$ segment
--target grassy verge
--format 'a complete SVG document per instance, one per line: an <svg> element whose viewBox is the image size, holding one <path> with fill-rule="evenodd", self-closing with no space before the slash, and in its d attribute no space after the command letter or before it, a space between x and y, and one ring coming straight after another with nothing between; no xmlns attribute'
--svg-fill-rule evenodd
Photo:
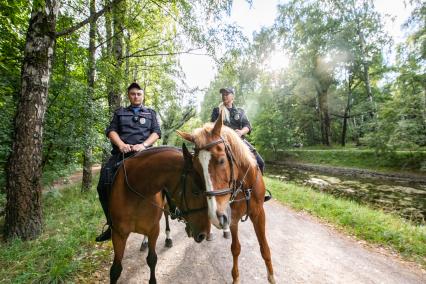
<svg viewBox="0 0 426 284"><path fill-rule="evenodd" d="M326 221L334 224L349 234L354 235L359 238L375 244L379 244L397 251L405 258L416 262L426 268L426 226L414 225L397 216L372 209L366 206L357 204L356 202L346 200L338 199L328 194L317 192L307 187L284 183L274 179L269 178L265 178L268 187L272 192L275 198L284 203L297 210L303 210Z"/></svg>
<svg viewBox="0 0 426 284"><path fill-rule="evenodd" d="M266 153L267 160L275 160L279 161L290 160L307 163L346 167L353 167L388 172L403 171L421 174L426 174L426 151L400 151L388 153L377 153L373 150L366 149L364 150L354 148L346 149L329 149L303 148L305 149L283 150L274 154L270 153Z"/></svg>
<svg viewBox="0 0 426 284"><path fill-rule="evenodd" d="M37 240L25 242L17 240L7 243L0 243L0 283L48 283L83 282L100 267L110 253L110 248L108 244L101 247L93 241L100 229L100 225L104 222L102 210L99 204L95 188L84 194L80 192L80 185L76 185L60 191L50 191L43 196L44 232Z"/></svg>

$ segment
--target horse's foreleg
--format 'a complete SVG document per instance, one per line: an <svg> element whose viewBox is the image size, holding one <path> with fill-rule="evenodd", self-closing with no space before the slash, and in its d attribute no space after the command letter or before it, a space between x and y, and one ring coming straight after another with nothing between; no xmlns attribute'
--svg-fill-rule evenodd
<svg viewBox="0 0 426 284"><path fill-rule="evenodd" d="M267 270L269 283L276 283L275 280L273 273L273 269L272 265L270 249L266 238L265 229L265 213L263 207L261 207L257 215L251 216L253 215L250 215L256 234L260 247L261 254L265 262Z"/></svg>
<svg viewBox="0 0 426 284"><path fill-rule="evenodd" d="M148 246L149 250L147 258L146 258L148 266L150 267L150 277L149 284L155 284L157 283L155 273L155 269L157 261L157 255L155 249L159 233L159 225L158 225L151 234L148 235Z"/></svg>
<svg viewBox="0 0 426 284"><path fill-rule="evenodd" d="M166 223L166 236L165 245L166 247L171 248L173 246L173 242L170 236L170 232L169 219L169 214L166 212L164 212L165 219Z"/></svg>
<svg viewBox="0 0 426 284"><path fill-rule="evenodd" d="M231 224L230 229L232 237L231 252L232 250L233 260L232 275L233 279L233 283L236 284L240 283L239 279L238 260L239 255L241 250L241 246L238 237L238 222L235 222L235 224Z"/></svg>
<svg viewBox="0 0 426 284"><path fill-rule="evenodd" d="M129 234L121 235L113 229L112 232L112 239L114 251L114 258L113 263L110 269L110 283L116 283L122 271L122 264L121 264L126 244L127 239Z"/></svg>

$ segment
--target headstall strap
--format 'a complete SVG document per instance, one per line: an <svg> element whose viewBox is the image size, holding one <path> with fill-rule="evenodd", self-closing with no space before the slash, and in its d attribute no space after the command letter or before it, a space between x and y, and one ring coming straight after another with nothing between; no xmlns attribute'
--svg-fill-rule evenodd
<svg viewBox="0 0 426 284"><path fill-rule="evenodd" d="M245 200L247 209L245 216L240 220L243 222L247 221L249 214L249 210L252 188L244 189L243 188L244 181L248 173L250 168L248 168L242 180L238 182L235 178L234 170L234 166L236 162L231 150L230 146L222 136L220 136L220 139L207 144L199 148L195 147L195 156L197 156L201 150L206 150L218 144L223 143L225 148L225 152L228 160L230 164L230 175L229 188L206 192L205 194L210 197L215 196L219 196L228 194L232 194L229 203ZM237 200L235 199L240 192L244 194L243 198ZM237 182L240 184L237 187ZM257 183L257 176L256 181Z"/></svg>

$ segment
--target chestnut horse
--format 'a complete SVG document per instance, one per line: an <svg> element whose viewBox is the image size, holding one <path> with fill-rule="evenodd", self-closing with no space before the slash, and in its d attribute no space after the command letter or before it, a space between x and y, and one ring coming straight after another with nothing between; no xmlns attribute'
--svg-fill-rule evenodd
<svg viewBox="0 0 426 284"><path fill-rule="evenodd" d="M240 220L244 221L250 216L260 246L260 250L267 269L267 278L270 283L275 283L270 251L265 234L265 214L263 206L265 195L265 187L261 172L252 153L235 131L223 125L222 113L216 122L207 124L202 128L194 130L192 134L181 132L177 132L181 137L195 144L194 169L204 178L208 205L209 217L212 224L225 232L230 229L232 237L231 249L233 257L233 266L232 271L233 283L239 283L238 258L241 248L238 236L238 225Z"/></svg>
<svg viewBox="0 0 426 284"><path fill-rule="evenodd" d="M201 242L207 235L210 229L210 224L207 212L207 203L203 194L204 188L202 177L193 170L192 163L192 157L184 145L182 154L181 149L170 147L158 147L145 150L130 158L124 160L117 172L112 187L109 204L112 223L112 239L114 250L114 259L110 271L110 283L116 283L122 271L122 260L127 239L131 231L148 236L148 251L147 261L150 271L150 284L156 283L155 272L157 257L155 249L160 227L160 220L163 212L166 198L171 217L183 220L187 225L186 229L188 236L192 236L196 242Z"/></svg>

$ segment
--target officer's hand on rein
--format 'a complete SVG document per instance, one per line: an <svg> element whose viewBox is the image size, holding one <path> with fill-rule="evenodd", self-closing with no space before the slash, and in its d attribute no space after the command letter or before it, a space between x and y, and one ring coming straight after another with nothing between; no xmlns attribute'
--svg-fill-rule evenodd
<svg viewBox="0 0 426 284"><path fill-rule="evenodd" d="M137 145L132 145L131 148L132 151L134 151L138 152L146 149L144 145L142 144L135 144Z"/></svg>
<svg viewBox="0 0 426 284"><path fill-rule="evenodd" d="M239 136L240 136L241 138L242 134L241 130L237 129L235 131L238 135Z"/></svg>
<svg viewBox="0 0 426 284"><path fill-rule="evenodd" d="M119 147L120 152L124 153L128 153L128 152L132 151L132 146L128 144L124 144Z"/></svg>

